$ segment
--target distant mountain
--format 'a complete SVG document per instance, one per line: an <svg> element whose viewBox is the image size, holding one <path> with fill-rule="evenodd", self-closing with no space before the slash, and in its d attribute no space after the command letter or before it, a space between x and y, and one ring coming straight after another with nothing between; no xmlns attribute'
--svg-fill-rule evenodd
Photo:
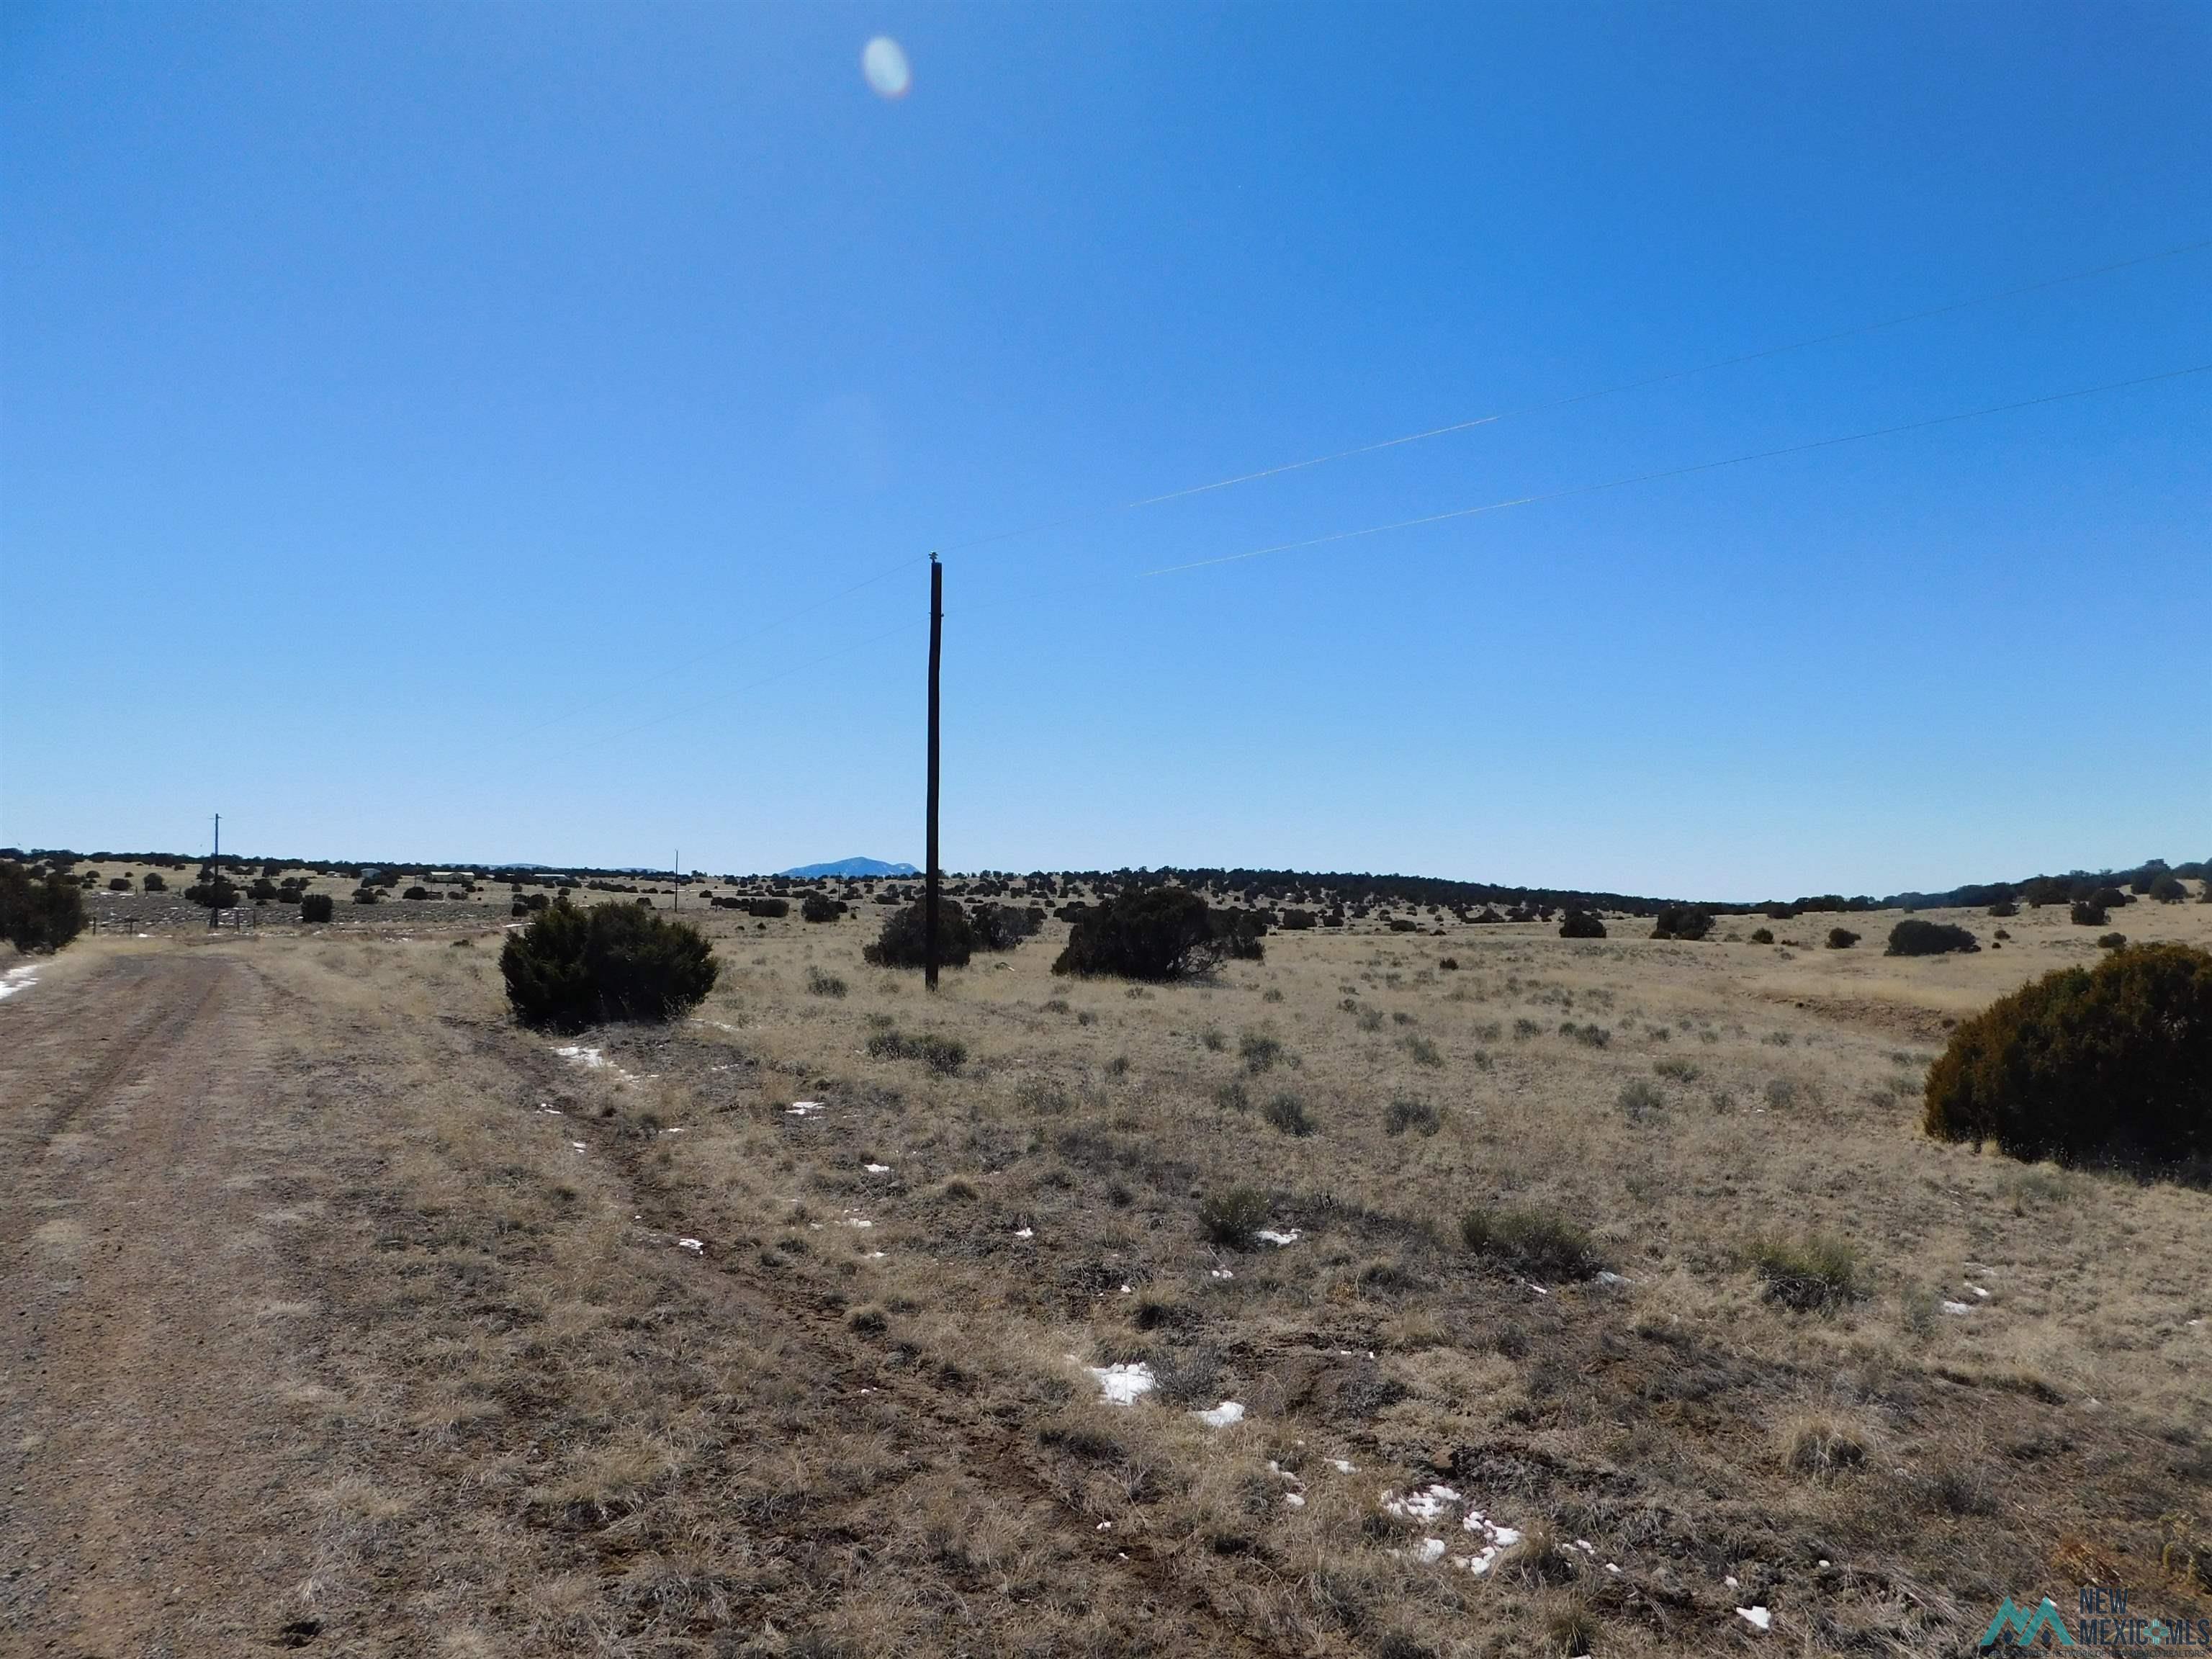
<svg viewBox="0 0 2212 1659"><path fill-rule="evenodd" d="M921 873L915 866L905 863L890 863L864 857L854 857L834 862L823 863L788 869L776 872L782 877L799 878L835 878L913 877Z"/></svg>

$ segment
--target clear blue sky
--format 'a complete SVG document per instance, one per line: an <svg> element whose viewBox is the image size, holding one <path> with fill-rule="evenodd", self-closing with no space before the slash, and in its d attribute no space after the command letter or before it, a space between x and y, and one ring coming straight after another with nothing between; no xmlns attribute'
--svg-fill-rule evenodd
<svg viewBox="0 0 2212 1659"><path fill-rule="evenodd" d="M948 562L945 856L954 869L1217 863L1365 869L1721 897L1902 888L2212 853L2212 374L1167 576L1147 569L2212 362L2212 250L1219 492L987 543L994 532L1975 296L2212 237L2212 8L2087 5L76 6L0 8L0 842L196 849L216 810L240 850L338 855L766 868L856 853L919 860L926 565L824 599L940 547ZM878 33L903 44L914 76L903 100L872 94L860 55Z"/></svg>

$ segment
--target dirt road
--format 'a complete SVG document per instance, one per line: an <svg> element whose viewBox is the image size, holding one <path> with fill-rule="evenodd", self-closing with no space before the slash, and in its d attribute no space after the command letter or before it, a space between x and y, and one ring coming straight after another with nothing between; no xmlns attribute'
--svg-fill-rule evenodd
<svg viewBox="0 0 2212 1659"><path fill-rule="evenodd" d="M43 983L0 1010L1 1251L6 1262L7 1363L0 1370L0 1458L6 1462L0 1530L9 1566L0 1592L0 1630L46 1651L106 1656L201 1652L281 1636L283 1599L304 1572L300 1468L318 1449L275 1411L287 1344L287 1311L302 1305L286 1265L256 1226L283 1175L254 1115L266 1089L262 982L240 962L207 951L112 957Z"/></svg>
<svg viewBox="0 0 2212 1659"><path fill-rule="evenodd" d="M80 948L0 1008L0 1241L9 1345L0 1374L0 1650L107 1659L249 1652L703 1654L908 1651L928 1629L951 1650L1126 1650L1139 1628L1172 1651L1258 1651L1139 1543L1103 1531L1042 1465L1036 1440L953 1370L923 1376L807 1290L742 1255L704 1261L674 1247L670 1203L635 1124L599 1109L605 1089L491 1018L410 993L401 971L371 987L326 952L197 944Z"/></svg>

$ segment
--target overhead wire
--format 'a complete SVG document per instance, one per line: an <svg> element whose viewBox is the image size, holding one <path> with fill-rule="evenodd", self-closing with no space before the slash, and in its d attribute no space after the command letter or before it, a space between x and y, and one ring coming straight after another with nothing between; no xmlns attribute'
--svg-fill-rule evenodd
<svg viewBox="0 0 2212 1659"><path fill-rule="evenodd" d="M2212 371L2211 362L2144 376L1697 463L1546 491L1254 549L1245 551L1137 572L1140 577L1165 575L1449 521L1495 512L1770 459L2179 379Z"/></svg>

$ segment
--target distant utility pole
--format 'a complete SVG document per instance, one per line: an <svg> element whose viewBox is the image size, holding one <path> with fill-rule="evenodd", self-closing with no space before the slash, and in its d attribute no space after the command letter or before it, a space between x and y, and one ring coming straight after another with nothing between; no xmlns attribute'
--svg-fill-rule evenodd
<svg viewBox="0 0 2212 1659"><path fill-rule="evenodd" d="M941 652L942 568L933 550L931 556L931 605L927 698L927 811L925 894L925 974L927 988L934 992L938 983L939 926L939 672Z"/></svg>
<svg viewBox="0 0 2212 1659"><path fill-rule="evenodd" d="M213 872L210 886L210 930L216 930L219 924L219 908L213 901L222 878L220 872L220 832L221 813L214 814L214 848L210 862Z"/></svg>
<svg viewBox="0 0 2212 1659"><path fill-rule="evenodd" d="M673 910L680 914L681 887L683 880L682 864L679 848L675 849L674 893Z"/></svg>

